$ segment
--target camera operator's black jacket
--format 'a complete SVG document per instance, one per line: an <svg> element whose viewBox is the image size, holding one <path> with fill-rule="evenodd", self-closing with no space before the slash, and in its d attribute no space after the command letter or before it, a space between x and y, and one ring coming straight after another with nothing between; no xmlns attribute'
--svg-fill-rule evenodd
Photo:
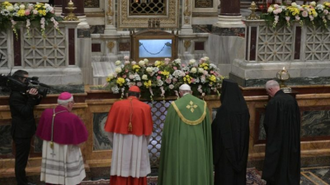
<svg viewBox="0 0 330 185"><path fill-rule="evenodd" d="M13 138L31 138L35 133L36 129L36 125L33 112L34 106L39 104L41 99L36 97L33 97L29 95L27 95L18 91L12 91L10 95L9 102L12 119L12 123L11 134Z"/></svg>

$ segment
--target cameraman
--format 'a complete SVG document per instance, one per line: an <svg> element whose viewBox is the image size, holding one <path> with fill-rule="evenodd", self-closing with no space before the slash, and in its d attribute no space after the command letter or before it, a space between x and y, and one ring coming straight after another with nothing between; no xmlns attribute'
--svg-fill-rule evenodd
<svg viewBox="0 0 330 185"><path fill-rule="evenodd" d="M14 141L16 150L15 157L15 174L17 185L33 185L33 183L28 183L25 170L27 163L30 150L31 141L32 137L35 133L36 127L33 110L35 105L38 105L41 99L36 88L32 88L24 90L15 89L11 89L11 92L9 100L10 109L11 113L12 121L11 133ZM23 70L19 70L14 73L12 77L17 80L27 85L28 72Z"/></svg>

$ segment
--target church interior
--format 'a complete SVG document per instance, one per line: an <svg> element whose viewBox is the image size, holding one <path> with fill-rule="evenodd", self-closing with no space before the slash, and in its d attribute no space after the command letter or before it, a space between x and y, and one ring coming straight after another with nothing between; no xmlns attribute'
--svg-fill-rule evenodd
<svg viewBox="0 0 330 185"><path fill-rule="evenodd" d="M265 152L265 132L263 126L265 107L269 99L264 87L267 80L274 79L279 81L288 92L296 98L300 109L301 119L301 184L330 184L330 28L312 27L296 23L276 29L272 28L259 15L267 10L267 4L290 2L292 1L245 0L51 0L9 0L9 2L32 3L39 2L53 4L56 16L64 18L59 23L57 28L49 24L43 31L37 26L27 27L23 24L18 24L19 28L14 33L12 28L0 29L0 74L7 75L19 69L27 70L31 76L36 76L41 83L50 86L47 96L34 110L37 125L41 114L47 108L56 106L59 93L66 91L74 94L75 102L73 112L83 120L89 132L88 140L81 147L88 181L109 178L112 150L103 127L109 111L113 103L121 99L121 95L104 88L108 75L115 72L117 60L124 61L126 56L131 61L139 61L145 58L152 62L166 58L173 60L178 58L186 65L192 59L198 60L203 57L208 57L210 61L218 67L221 75L238 83L249 108L250 118L250 130L248 164L249 175L253 176L250 184L265 184L260 178ZM11 117L8 101L9 93L2 90L0 98L0 184L14 184L14 157L15 149L10 135ZM169 96L165 98L142 99L152 107L152 116L154 123L153 133L148 147L152 171L148 180L152 183L157 176L161 143L161 136L167 109L176 96ZM35 182L39 181L42 145L40 138L33 137L26 175ZM201 97L206 101L213 118L216 110L220 105L218 93L214 93ZM295 1L301 5L310 1Z"/></svg>

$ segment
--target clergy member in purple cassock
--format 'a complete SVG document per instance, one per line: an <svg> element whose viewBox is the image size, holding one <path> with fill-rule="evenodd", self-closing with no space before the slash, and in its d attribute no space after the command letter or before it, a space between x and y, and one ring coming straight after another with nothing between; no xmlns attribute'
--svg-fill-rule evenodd
<svg viewBox="0 0 330 185"><path fill-rule="evenodd" d="M54 108L48 108L42 113L36 133L37 136L43 140L42 159L40 180L46 182L46 184L52 184L73 185L80 184L81 182L86 176L82 154L79 145L87 140L88 134L86 127L80 118L71 112L74 103L73 96L67 92L62 92L58 98L58 106Z"/></svg>

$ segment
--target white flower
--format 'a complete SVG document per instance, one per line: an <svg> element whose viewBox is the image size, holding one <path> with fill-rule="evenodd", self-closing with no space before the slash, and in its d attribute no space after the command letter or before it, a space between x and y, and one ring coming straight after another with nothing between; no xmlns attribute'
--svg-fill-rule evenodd
<svg viewBox="0 0 330 185"><path fill-rule="evenodd" d="M153 67L147 67L146 70L149 74L150 73L153 71Z"/></svg>
<svg viewBox="0 0 330 185"><path fill-rule="evenodd" d="M177 64L181 64L181 59L177 58L179 59L175 59L174 62Z"/></svg>
<svg viewBox="0 0 330 185"><path fill-rule="evenodd" d="M318 4L315 9L322 10L324 9L324 5L320 4Z"/></svg>
<svg viewBox="0 0 330 185"><path fill-rule="evenodd" d="M217 67L215 64L211 63L210 66L211 69L216 69Z"/></svg>
<svg viewBox="0 0 330 185"><path fill-rule="evenodd" d="M162 80L157 80L157 86L162 86L164 84Z"/></svg>
<svg viewBox="0 0 330 185"><path fill-rule="evenodd" d="M141 79L139 75L137 74L135 74L134 79L136 81L141 81Z"/></svg>
<svg viewBox="0 0 330 185"><path fill-rule="evenodd" d="M201 73L205 72L204 71L204 69L202 68L198 68L198 72Z"/></svg>
<svg viewBox="0 0 330 185"><path fill-rule="evenodd" d="M296 3L294 1L293 3L292 1L291 6L296 7L298 7Z"/></svg>
<svg viewBox="0 0 330 185"><path fill-rule="evenodd" d="M295 15L295 20L299 21L300 19L301 18L297 15L296 17Z"/></svg>
<svg viewBox="0 0 330 185"><path fill-rule="evenodd" d="M134 61L131 62L132 65L136 65L136 62Z"/></svg>
<svg viewBox="0 0 330 185"><path fill-rule="evenodd" d="M146 63L144 64L148 64L149 60L147 59L142 60Z"/></svg>
<svg viewBox="0 0 330 185"><path fill-rule="evenodd" d="M25 10L25 6L26 5L22 4L18 7L22 10Z"/></svg>
<svg viewBox="0 0 330 185"><path fill-rule="evenodd" d="M314 1L313 0L310 4L310 5L315 7L316 6L316 2Z"/></svg>
<svg viewBox="0 0 330 185"><path fill-rule="evenodd" d="M129 56L124 56L124 60L129 60Z"/></svg>
<svg viewBox="0 0 330 185"><path fill-rule="evenodd" d="M118 86L115 86L111 88L111 91L115 94L119 93L119 89Z"/></svg>
<svg viewBox="0 0 330 185"><path fill-rule="evenodd" d="M272 13L274 9L270 6L267 11L268 13Z"/></svg>
<svg viewBox="0 0 330 185"><path fill-rule="evenodd" d="M10 5L5 8L9 11L13 11L14 9L15 8L11 5Z"/></svg>
<svg viewBox="0 0 330 185"><path fill-rule="evenodd" d="M114 75L113 74L109 74L108 77L110 80L114 78Z"/></svg>
<svg viewBox="0 0 330 185"><path fill-rule="evenodd" d="M148 76L144 74L143 76L142 74L142 79L144 80L148 80Z"/></svg>
<svg viewBox="0 0 330 185"><path fill-rule="evenodd" d="M209 57L206 56L202 58L206 61L209 61Z"/></svg>
<svg viewBox="0 0 330 185"><path fill-rule="evenodd" d="M4 8L1 12L2 15L7 16L10 14L10 11L5 9Z"/></svg>
<svg viewBox="0 0 330 185"><path fill-rule="evenodd" d="M183 71L179 70L175 70L173 73L173 76L176 77L176 78L185 76L185 73Z"/></svg>
<svg viewBox="0 0 330 185"><path fill-rule="evenodd" d="M277 8L279 9L276 9L272 12L275 14L280 14L282 12L282 8Z"/></svg>
<svg viewBox="0 0 330 185"><path fill-rule="evenodd" d="M196 73L197 71L198 70L194 67L192 68L191 68L190 72L192 73Z"/></svg>
<svg viewBox="0 0 330 185"><path fill-rule="evenodd" d="M206 81L206 79L204 75L200 77L201 83L205 83Z"/></svg>
<svg viewBox="0 0 330 185"><path fill-rule="evenodd" d="M144 66L145 64L144 60L140 60L139 62L139 66Z"/></svg>
<svg viewBox="0 0 330 185"><path fill-rule="evenodd" d="M173 83L172 85L171 83L169 86L169 89L173 89L174 87Z"/></svg>
<svg viewBox="0 0 330 185"><path fill-rule="evenodd" d="M119 60L118 59L115 63L116 67L117 66L121 65L121 61Z"/></svg>
<svg viewBox="0 0 330 185"><path fill-rule="evenodd" d="M159 68L158 67L154 67L153 69L153 73L157 73L159 70Z"/></svg>
<svg viewBox="0 0 330 185"><path fill-rule="evenodd" d="M123 72L122 71L121 67L116 67L115 70L116 74L117 73Z"/></svg>
<svg viewBox="0 0 330 185"><path fill-rule="evenodd" d="M195 59L191 59L190 61L189 59L189 64L192 65L196 63L196 60Z"/></svg>

